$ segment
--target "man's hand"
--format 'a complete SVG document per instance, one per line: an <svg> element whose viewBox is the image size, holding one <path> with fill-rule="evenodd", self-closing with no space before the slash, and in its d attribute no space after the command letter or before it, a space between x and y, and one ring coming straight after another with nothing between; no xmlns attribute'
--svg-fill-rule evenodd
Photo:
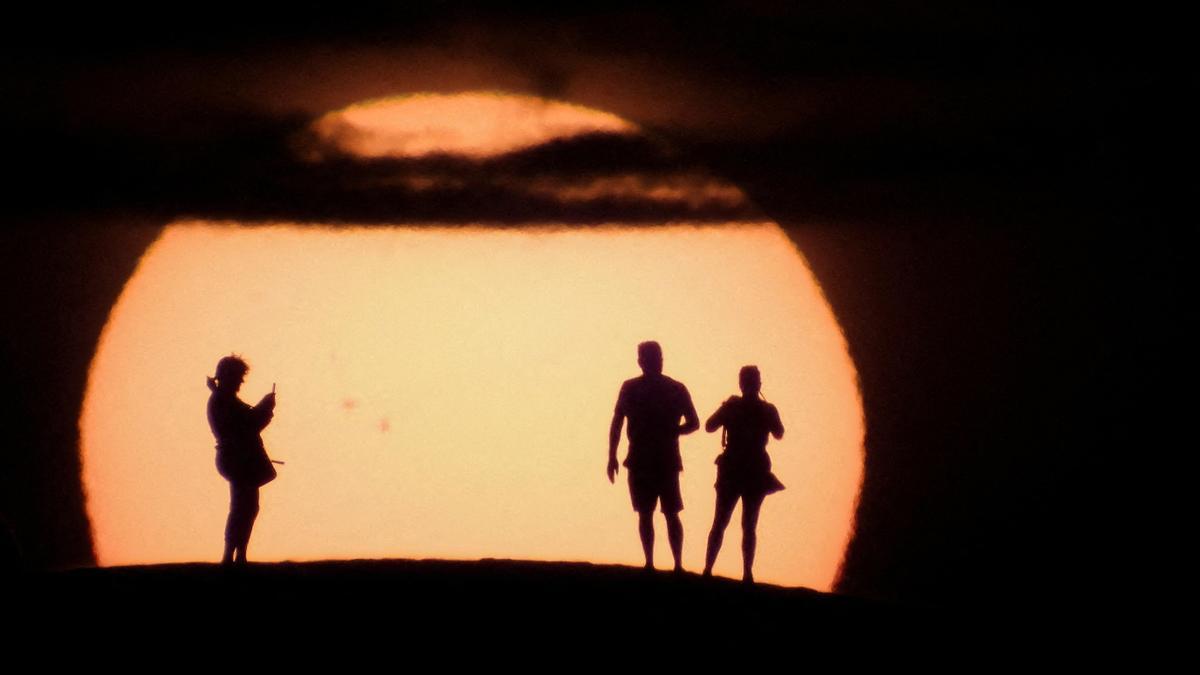
<svg viewBox="0 0 1200 675"><path fill-rule="evenodd" d="M617 460L617 452L619 444L621 431L624 423L624 416L620 397L619 397L616 411L615 411L610 425L609 434L607 475L610 483L614 483L617 474L619 470Z"/></svg>
<svg viewBox="0 0 1200 675"><path fill-rule="evenodd" d="M272 392L265 395L262 400L262 404L266 405L267 409L273 411L276 406L276 396L274 392Z"/></svg>

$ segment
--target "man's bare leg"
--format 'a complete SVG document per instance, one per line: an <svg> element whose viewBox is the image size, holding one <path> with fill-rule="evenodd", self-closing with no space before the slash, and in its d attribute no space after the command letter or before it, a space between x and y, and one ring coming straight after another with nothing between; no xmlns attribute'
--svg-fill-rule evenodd
<svg viewBox="0 0 1200 675"><path fill-rule="evenodd" d="M683 572L682 561L683 527L678 513L665 513L669 542L674 560L674 572Z"/></svg>
<svg viewBox="0 0 1200 675"><path fill-rule="evenodd" d="M653 523L653 511L642 511L638 513L639 518L638 529L641 540L645 558L645 563L644 568L648 570L654 569L653 558L654 539L655 537Z"/></svg>

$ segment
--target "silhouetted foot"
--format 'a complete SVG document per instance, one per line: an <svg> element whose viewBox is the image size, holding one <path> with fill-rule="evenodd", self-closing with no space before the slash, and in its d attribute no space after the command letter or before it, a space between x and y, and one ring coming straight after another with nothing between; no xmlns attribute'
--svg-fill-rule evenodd
<svg viewBox="0 0 1200 675"><path fill-rule="evenodd" d="M754 585L755 582L752 573L745 573L742 579L742 583L746 585Z"/></svg>
<svg viewBox="0 0 1200 675"><path fill-rule="evenodd" d="M711 578L712 576L712 572L711 568L705 568L703 571L702 576L705 578Z"/></svg>
<svg viewBox="0 0 1200 675"><path fill-rule="evenodd" d="M641 568L643 572L649 574L653 573L656 571L652 563L647 563Z"/></svg>
<svg viewBox="0 0 1200 675"><path fill-rule="evenodd" d="M682 575L685 571L682 565L677 564L673 569L672 573L675 575Z"/></svg>

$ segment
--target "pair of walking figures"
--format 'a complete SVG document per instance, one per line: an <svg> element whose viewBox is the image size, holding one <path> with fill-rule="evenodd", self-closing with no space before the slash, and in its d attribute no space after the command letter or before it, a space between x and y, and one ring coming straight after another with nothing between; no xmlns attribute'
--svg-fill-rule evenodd
<svg viewBox="0 0 1200 675"><path fill-rule="evenodd" d="M654 526L653 515L657 502L666 520L668 538L677 572L681 572L683 529L679 514L683 507L679 479L682 463L678 438L699 429L699 421L688 390L683 384L663 375L663 354L657 342L644 342L638 345L638 362L643 374L622 384L610 426L607 475L612 483L619 470L617 453L622 427L627 419L629 448L625 461L632 504L638 515L638 527L647 569L653 569ZM716 508L707 543L704 574L709 577L721 547L725 531L739 498L742 502L743 582L752 583L758 515L765 496L785 488L772 471L766 448L769 435L781 440L784 432L777 408L761 398L761 374L756 366L744 366L738 375L742 396L729 397L707 420L704 428L710 433L722 428L723 451L717 459Z"/></svg>

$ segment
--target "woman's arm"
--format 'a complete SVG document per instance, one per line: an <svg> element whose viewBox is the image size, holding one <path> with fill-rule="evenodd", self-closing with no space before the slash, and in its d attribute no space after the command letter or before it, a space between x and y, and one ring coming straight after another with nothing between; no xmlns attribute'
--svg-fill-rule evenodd
<svg viewBox="0 0 1200 675"><path fill-rule="evenodd" d="M784 433L784 429L777 409L774 405L770 405L769 408L770 413L769 422L769 430L776 440L781 440Z"/></svg>
<svg viewBox="0 0 1200 675"><path fill-rule="evenodd" d="M273 417L273 411L275 407L275 393L268 393L257 405L249 409L249 417L251 425L256 431L260 431L266 427L271 421Z"/></svg>
<svg viewBox="0 0 1200 675"><path fill-rule="evenodd" d="M721 405L708 419L705 424L705 430L709 433L715 432L719 428L725 424L725 412L728 405L734 399L730 398Z"/></svg>

